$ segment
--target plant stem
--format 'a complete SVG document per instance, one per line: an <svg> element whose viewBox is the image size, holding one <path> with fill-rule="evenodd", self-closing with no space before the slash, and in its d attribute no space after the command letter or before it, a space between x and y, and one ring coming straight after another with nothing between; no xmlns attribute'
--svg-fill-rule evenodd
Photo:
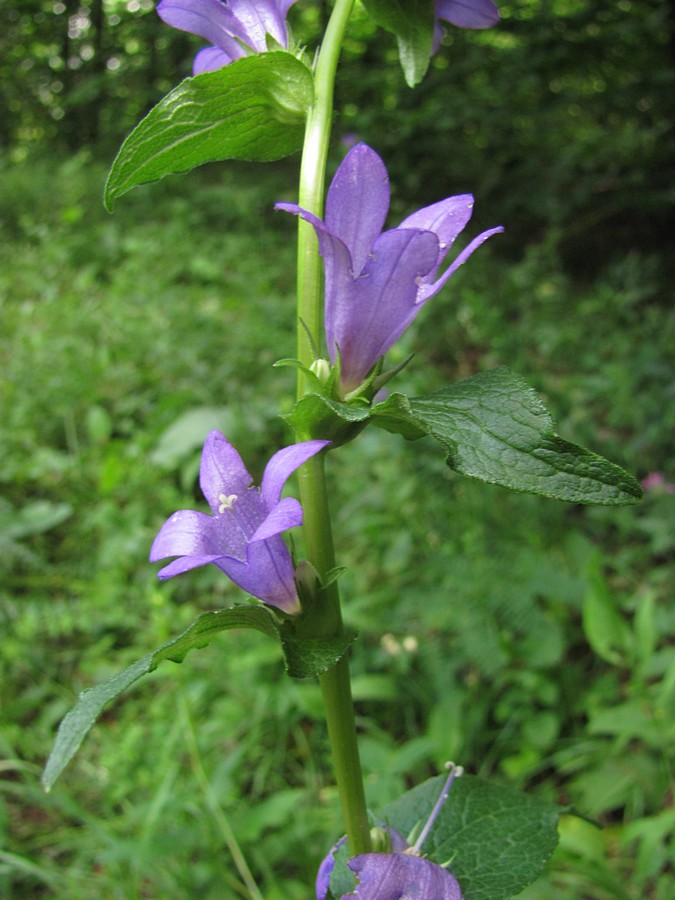
<svg viewBox="0 0 675 900"><path fill-rule="evenodd" d="M320 677L337 784L351 853L356 855L371 850L368 819L357 742L348 660L344 657ZM335 77L339 56L354 0L336 0L316 63L314 101L308 115L300 174L299 205L320 217L323 213L326 163L330 138ZM298 254L298 304L297 311L298 357L307 367L314 361L313 346L321 347L322 303L322 270L316 237L311 226L299 219ZM327 574L336 566L325 474L324 458L312 458L299 471L300 497L304 512L304 527L308 558L325 584ZM343 632L338 586L334 581L323 593L324 599L316 623L312 622L315 636L337 636ZM298 381L298 398L302 397L306 389L304 375L300 371ZM297 440L307 439L309 435L298 433Z"/></svg>

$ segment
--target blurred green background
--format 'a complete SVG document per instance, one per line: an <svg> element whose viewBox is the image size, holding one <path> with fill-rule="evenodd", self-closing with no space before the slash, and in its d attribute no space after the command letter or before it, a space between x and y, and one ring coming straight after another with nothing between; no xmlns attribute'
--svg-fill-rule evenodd
<svg viewBox="0 0 675 900"><path fill-rule="evenodd" d="M369 803L375 809L454 758L470 771L568 805L587 818L563 817L560 846L547 873L522 898L669 899L674 895L672 763L675 680L673 633L673 225L675 4L647 0L502 2L503 25L484 33L450 32L418 91L405 88L391 36L375 30L357 6L339 78L332 167L356 137L373 145L389 166L393 186L392 223L422 204L468 190L477 196L471 232L504 223L506 234L489 242L426 309L390 358L416 353L396 387L418 393L500 364L524 375L545 398L563 436L600 452L648 481L643 503L628 509L582 508L505 491L453 476L432 445L411 445L373 429L333 456L330 467L346 618L361 634L352 659ZM271 364L293 353L294 222L271 211L276 199L295 199L297 157L264 168L230 162L134 191L108 216L100 203L106 168L122 138L148 108L188 73L198 42L161 24L150 0L25 0L0 6L0 624L0 893L3 897L232 898L248 896L232 863L230 825L266 899L307 899L317 863L340 829L318 687L282 678L278 650L258 634L229 633L179 667L167 662L106 713L50 796L42 794L38 778L58 724L80 690L106 678L185 628L200 612L242 599L214 568L160 585L146 557L155 531L175 508L203 507L196 481L201 443L210 427L222 428L257 475L288 435L278 415L292 404L294 374ZM296 34L314 48L329 8L301 0L290 14Z"/></svg>

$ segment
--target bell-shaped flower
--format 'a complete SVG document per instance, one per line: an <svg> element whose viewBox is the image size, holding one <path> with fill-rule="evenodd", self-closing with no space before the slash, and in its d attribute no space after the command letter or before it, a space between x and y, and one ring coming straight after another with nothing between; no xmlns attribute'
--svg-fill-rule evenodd
<svg viewBox="0 0 675 900"><path fill-rule="evenodd" d="M210 42L211 46L200 51L194 60L193 73L197 74L218 69L252 52L266 52L268 35L278 44L284 47L288 46L286 19L288 11L297 0L161 0L157 7L157 12L164 22L173 27L202 37Z"/></svg>
<svg viewBox="0 0 675 900"><path fill-rule="evenodd" d="M260 487L252 486L252 479L237 452L221 433L214 430L207 437L202 454L200 472L201 489L210 506L212 515L190 510L178 511L167 520L154 540L150 554L151 562L174 556L178 558L159 571L158 577L166 579L210 562L225 572L241 589L290 615L299 612L300 604L294 578L294 568L290 552L280 533L302 524L303 514L299 501L289 497L281 499L281 492L289 476L306 461L327 446L328 441L314 440L292 445L277 452L267 464Z"/></svg>
<svg viewBox="0 0 675 900"><path fill-rule="evenodd" d="M461 888L455 876L444 867L422 858L421 853L423 843L431 830L448 796L454 779L463 773L463 768L448 762L449 773L442 790L426 822L413 846L409 846L405 840L391 828L387 833L391 852L371 852L354 857L346 863L358 879L358 885L354 891L343 895L339 900L348 900L357 896L363 900L451 900L462 900ZM335 865L334 854L347 841L344 836L331 850L320 866L316 882L316 900L324 900L328 895L331 875Z"/></svg>
<svg viewBox="0 0 675 900"><path fill-rule="evenodd" d="M324 221L295 204L277 203L275 208L299 215L314 227L325 266L325 327L328 352L333 363L340 358L342 395L346 395L362 384L370 370L407 329L426 302L439 291L459 267L490 236L502 231L501 227L491 229L474 238L443 272L439 273L448 251L471 217L474 197L468 194L450 197L413 213L396 228L382 232L389 207L390 193L388 174L379 155L362 142L350 150L335 174L327 194Z"/></svg>

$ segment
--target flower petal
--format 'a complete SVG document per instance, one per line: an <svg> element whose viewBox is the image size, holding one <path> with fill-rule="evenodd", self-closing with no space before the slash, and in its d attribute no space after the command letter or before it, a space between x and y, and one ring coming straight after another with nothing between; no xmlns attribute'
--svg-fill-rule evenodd
<svg viewBox="0 0 675 900"><path fill-rule="evenodd" d="M458 27L470 29L482 29L490 27L497 23L500 18L498 9L492 0L437 0L436 14L438 18L445 20Z"/></svg>
<svg viewBox="0 0 675 900"><path fill-rule="evenodd" d="M157 7L157 13L165 23L180 30L203 37L211 44L225 51L231 59L238 59L242 54L242 49L232 35L245 39L245 35L240 33L240 25L228 6L220 0L161 0Z"/></svg>
<svg viewBox="0 0 675 900"><path fill-rule="evenodd" d="M413 228L427 230L434 232L439 240L439 255L437 266L441 263L457 237L463 230L471 218L474 202L473 196L468 194L451 197L421 209L406 218L398 228Z"/></svg>
<svg viewBox="0 0 675 900"><path fill-rule="evenodd" d="M313 440L295 444L281 450L273 455L266 466L261 485L261 495L263 503L266 509L270 510L278 503L283 488L287 480L293 472L309 459L331 443L330 441L320 440ZM286 527L294 527L290 525Z"/></svg>
<svg viewBox="0 0 675 900"><path fill-rule="evenodd" d="M240 24L246 43L258 52L263 52L267 49L266 34L268 33L280 44L286 48L287 42L286 15L290 7L297 0L228 0L228 6Z"/></svg>
<svg viewBox="0 0 675 900"><path fill-rule="evenodd" d="M243 562L229 558L214 560L214 564L227 574L242 589L261 600L290 614L298 613L300 606L294 579L294 570L290 553L282 538L278 535L249 545L247 551L247 562Z"/></svg>
<svg viewBox="0 0 675 900"><path fill-rule="evenodd" d="M248 543L265 540L272 536L279 534L291 528L302 525L303 513L301 504L295 498L287 497L282 500L276 505L250 538Z"/></svg>
<svg viewBox="0 0 675 900"><path fill-rule="evenodd" d="M335 866L335 853L347 842L347 836L343 835L333 846L320 865L315 882L316 900L326 900L328 893L332 873ZM403 853L408 849L409 845L405 839L396 831L388 827L384 822L379 827L388 832L391 843L391 849L393 853Z"/></svg>
<svg viewBox="0 0 675 900"><path fill-rule="evenodd" d="M349 151L332 180L326 199L325 222L328 231L342 240L350 252L354 273L358 275L362 270L376 240L382 231L389 207L390 199L389 179L385 165L377 153L364 143L359 143Z"/></svg>
<svg viewBox="0 0 675 900"><path fill-rule="evenodd" d="M322 861L318 870L315 883L316 900L326 900L330 884L330 878L335 866L335 853L347 842L347 836L343 835L331 848L329 852Z"/></svg>
<svg viewBox="0 0 675 900"><path fill-rule="evenodd" d="M217 520L203 513L189 510L183 510L175 513L166 521L153 541L149 557L150 563L173 556L186 556L198 558L218 557L229 551L224 548ZM245 545L242 545L241 559L245 558Z"/></svg>
<svg viewBox="0 0 675 900"><path fill-rule="evenodd" d="M355 892L343 896L341 900L357 896L362 900L430 900L462 900L461 889L455 877L448 871L440 866L422 858L399 853L390 854L368 853L356 857L348 861L349 868L358 876L359 884Z"/></svg>
<svg viewBox="0 0 675 900"><path fill-rule="evenodd" d="M235 57L231 56L223 50L217 47L208 47L198 52L195 57L193 64L193 74L196 75L206 72L215 71L227 65L235 59L244 56L244 50L239 48L239 55Z"/></svg>
<svg viewBox="0 0 675 900"><path fill-rule="evenodd" d="M222 495L227 497L234 495L240 499L245 495L253 480L236 450L219 431L213 430L207 437L203 448L200 467L200 487L215 516L219 514L222 506Z"/></svg>
<svg viewBox="0 0 675 900"><path fill-rule="evenodd" d="M419 288L419 280L435 266L438 253L438 240L432 232L407 229L395 229L380 236L360 277L347 284L327 281L325 314L327 338L333 340L340 350L342 373L341 386L345 392L356 388L364 379L371 368L399 338L420 310L416 301Z"/></svg>
<svg viewBox="0 0 675 900"><path fill-rule="evenodd" d="M460 253L438 280L431 284L425 283L421 285L419 292L418 303L421 305L437 293L464 262L471 256L474 251L490 237L505 230L500 226L489 230L482 233L472 240L467 247L463 249Z"/></svg>
<svg viewBox="0 0 675 900"><path fill-rule="evenodd" d="M182 574L197 567L211 563L214 563L221 558L217 556L201 557L182 556L158 571L157 576L162 581L166 580L177 575Z"/></svg>

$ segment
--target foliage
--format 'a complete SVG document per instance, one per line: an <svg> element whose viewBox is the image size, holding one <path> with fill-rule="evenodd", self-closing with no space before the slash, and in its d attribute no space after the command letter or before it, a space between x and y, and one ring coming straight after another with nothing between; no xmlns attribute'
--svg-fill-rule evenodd
<svg viewBox="0 0 675 900"><path fill-rule="evenodd" d="M61 785L45 798L37 779L56 726L80 689L101 681L188 627L199 614L239 599L237 592L208 570L158 588L145 557L158 526L195 486L201 442L211 426L226 430L259 475L267 458L270 433L281 446L286 427L269 414L289 392L292 373L272 366L293 340L288 224L271 213L272 199L282 197L283 163L254 174L242 163L132 193L114 219L99 207L104 171L84 156L0 172L0 293L2 544L2 745L0 892L5 896L181 897L199 891L205 898L247 895L232 865L230 822L266 898L304 898L317 864L333 840L337 796L324 783L328 751L316 685L280 679L281 651L263 636L236 632L195 655L190 667L162 666L105 716ZM340 502L336 527L345 553L349 621L363 636L354 651L355 682L369 801L376 811L452 757L485 778L527 788L542 800L569 803L604 826L565 816L552 870L523 897L668 898L672 893L668 765L675 658L666 641L674 626L667 590L672 578L672 514L666 413L669 314L663 304L665 272L657 255L634 254L582 283L564 272L552 245L532 246L517 266L493 258L457 276L457 286L426 311L391 361L414 351L435 367L410 364L395 385L413 396L504 363L534 381L566 433L644 476L664 471L667 485L648 492L642 505L625 510L585 510L458 479L423 442L413 458L400 438L371 429L336 457L332 490Z"/></svg>

